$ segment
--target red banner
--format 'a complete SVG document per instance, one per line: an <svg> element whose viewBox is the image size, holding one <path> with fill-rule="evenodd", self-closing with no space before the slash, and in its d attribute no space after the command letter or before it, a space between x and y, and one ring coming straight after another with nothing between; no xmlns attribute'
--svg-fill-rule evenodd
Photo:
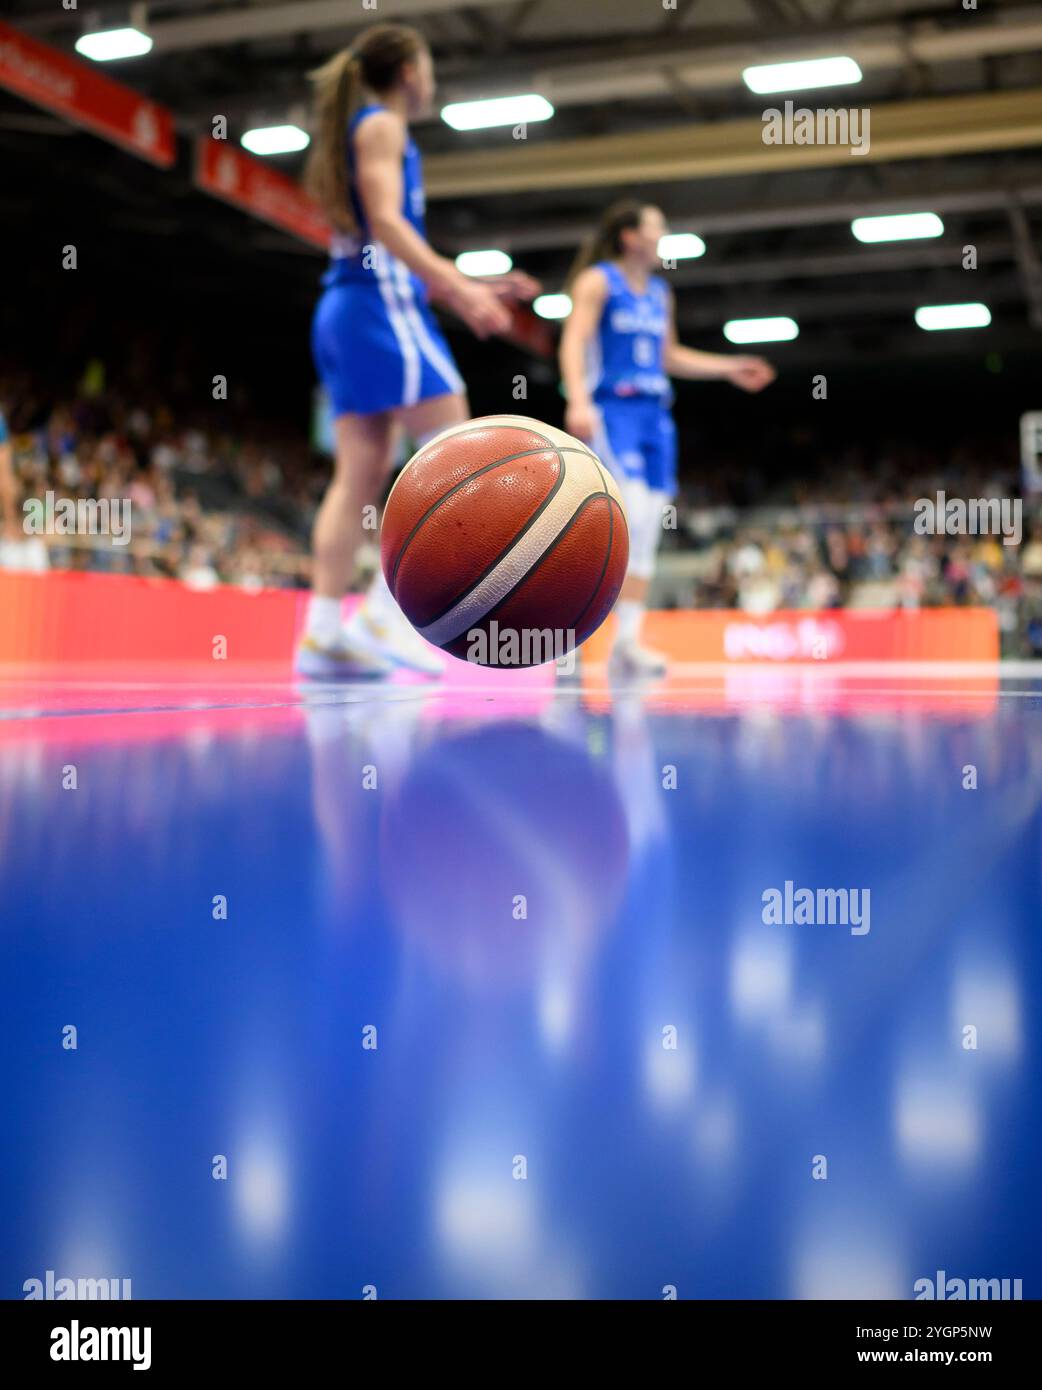
<svg viewBox="0 0 1042 1390"><path fill-rule="evenodd" d="M40 575L0 572L0 663L92 662L107 661L204 661L215 667L217 679L228 668L213 660L213 634L223 634L230 654L243 661L290 661L295 636L306 608L307 591L275 590L253 593L223 585L207 591L195 591L174 580L58 571Z"/></svg>
<svg viewBox="0 0 1042 1390"><path fill-rule="evenodd" d="M952 607L911 610L782 610L759 616L728 610L650 612L643 633L649 645L681 663L802 663L813 665L841 662L911 661L988 662L999 659L999 633L997 615L991 608ZM584 656L590 663L606 659L613 619L584 644Z"/></svg>
<svg viewBox="0 0 1042 1390"><path fill-rule="evenodd" d="M89 64L73 58L0 22L0 85L24 99L60 115L162 168L173 165L176 152L173 116L169 110L149 100L137 92L100 74Z"/></svg>
<svg viewBox="0 0 1042 1390"><path fill-rule="evenodd" d="M29 575L0 572L0 663L60 660L209 660L212 633L224 633L239 658L260 661L288 661L306 605L306 590L270 590L254 595L226 585L200 593L172 580L61 572ZM678 663L777 666L795 662L821 669L840 663L906 661L993 662L999 658L997 615L991 609L967 607L885 611L855 610L781 611L758 617L731 610L653 611L647 615L643 639ZM615 619L611 619L583 645L584 667L606 661Z"/></svg>
<svg viewBox="0 0 1042 1390"><path fill-rule="evenodd" d="M200 189L324 250L327 249L331 230L324 216L294 180L240 151L236 146L201 135L196 143L195 182Z"/></svg>

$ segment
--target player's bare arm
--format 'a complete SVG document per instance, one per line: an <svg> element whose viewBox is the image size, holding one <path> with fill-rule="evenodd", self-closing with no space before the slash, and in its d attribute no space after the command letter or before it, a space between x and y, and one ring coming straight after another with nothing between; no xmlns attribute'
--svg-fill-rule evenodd
<svg viewBox="0 0 1042 1390"><path fill-rule="evenodd" d="M398 257L427 284L433 296L453 308L479 337L508 329L510 321L508 312L488 287L461 274L452 262L434 251L402 214L402 159L406 135L405 122L394 112L375 112L360 126L355 143L358 193L374 236L394 256Z"/></svg>
<svg viewBox="0 0 1042 1390"><path fill-rule="evenodd" d="M586 356L596 331L607 295L607 287L602 273L592 265L580 273L571 288L572 308L563 328L559 352L559 365L566 398L565 424L569 433L587 441L592 440L596 430L595 410L586 382Z"/></svg>
<svg viewBox="0 0 1042 1390"><path fill-rule="evenodd" d="M683 380L724 380L747 392L754 393L763 389L773 381L777 374L773 366L760 356L720 354L689 348L679 343L675 323L675 303L670 296L670 322L664 356L664 369L670 377Z"/></svg>

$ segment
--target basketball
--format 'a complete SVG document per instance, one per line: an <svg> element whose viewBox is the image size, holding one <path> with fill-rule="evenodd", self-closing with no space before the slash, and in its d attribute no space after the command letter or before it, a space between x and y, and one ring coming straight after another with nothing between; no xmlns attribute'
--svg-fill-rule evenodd
<svg viewBox="0 0 1042 1390"><path fill-rule="evenodd" d="M629 551L627 524L619 491L605 466L587 446L562 431L532 419L507 415L478 418L446 430L422 447L406 465L388 496L382 524L381 561L387 584L404 614L425 639L455 656L483 665L530 666L566 655L600 626L616 601L624 579Z"/></svg>

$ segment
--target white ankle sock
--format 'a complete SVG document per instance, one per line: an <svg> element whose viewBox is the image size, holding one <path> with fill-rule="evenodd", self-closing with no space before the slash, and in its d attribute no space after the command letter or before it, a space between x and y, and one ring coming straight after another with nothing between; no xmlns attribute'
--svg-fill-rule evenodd
<svg viewBox="0 0 1042 1390"><path fill-rule="evenodd" d="M641 602L632 600L622 600L616 605L617 630L616 642L620 645L633 646L637 644L640 625L644 611L644 606Z"/></svg>
<svg viewBox="0 0 1042 1390"><path fill-rule="evenodd" d="M306 633L320 641L330 642L339 634L342 624L342 605L341 600L312 593L309 603L306 624Z"/></svg>
<svg viewBox="0 0 1042 1390"><path fill-rule="evenodd" d="M400 617L401 612L389 589L383 573L382 566L378 566L375 574L366 594L365 602L369 610L373 615L390 621Z"/></svg>

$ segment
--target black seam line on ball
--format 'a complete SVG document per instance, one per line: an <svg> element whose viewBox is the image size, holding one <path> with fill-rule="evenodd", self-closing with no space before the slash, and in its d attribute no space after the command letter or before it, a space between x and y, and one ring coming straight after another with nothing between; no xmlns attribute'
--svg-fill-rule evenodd
<svg viewBox="0 0 1042 1390"><path fill-rule="evenodd" d="M600 575L586 603L571 623L572 631L577 630L599 591L610 562L614 539L614 511L618 509L628 533L624 511L610 494L601 462L591 452L590 456L593 461L605 492L609 497L609 533L607 550Z"/></svg>
<svg viewBox="0 0 1042 1390"><path fill-rule="evenodd" d="M464 589L442 610L424 622L424 629L438 622L467 598L501 562L528 532L550 504L562 486L565 478L566 468L565 459L559 455L559 471L558 476L549 492L521 529L516 533L502 550L470 584Z"/></svg>
<svg viewBox="0 0 1042 1390"><path fill-rule="evenodd" d="M613 508L609 503L609 533L607 549L601 571L587 601L577 615L569 625L570 630L576 631L583 617L589 608L601 585L610 559L613 539L614 521ZM603 489L607 493L607 484L599 462L595 457L591 455Z"/></svg>
<svg viewBox="0 0 1042 1390"><path fill-rule="evenodd" d="M614 513L618 505L613 498L609 498L609 532L608 543L605 557L599 577L586 603L572 622L570 626L572 631L577 631L599 591L604 579L611 557L614 539Z"/></svg>
<svg viewBox="0 0 1042 1390"><path fill-rule="evenodd" d="M400 565L408 547L426 521L440 506L471 481L496 468L516 461L523 458L551 451L557 453L563 471L564 460L560 455L565 452L586 452L565 447L560 449L548 440L544 446L525 450L490 463L470 474L433 503L423 514L410 531L403 542L392 570L390 588L394 594Z"/></svg>
<svg viewBox="0 0 1042 1390"><path fill-rule="evenodd" d="M590 493L579 505L558 534L537 560L514 586L481 618L481 622L491 621L508 601L540 568L549 556L563 540L583 511L591 502L603 497L614 501L609 492Z"/></svg>
<svg viewBox="0 0 1042 1390"><path fill-rule="evenodd" d="M591 454L606 492L608 491L608 487L602 467L601 461ZM619 509L627 535L627 541L629 538L628 518L627 520L624 506L619 505Z"/></svg>

